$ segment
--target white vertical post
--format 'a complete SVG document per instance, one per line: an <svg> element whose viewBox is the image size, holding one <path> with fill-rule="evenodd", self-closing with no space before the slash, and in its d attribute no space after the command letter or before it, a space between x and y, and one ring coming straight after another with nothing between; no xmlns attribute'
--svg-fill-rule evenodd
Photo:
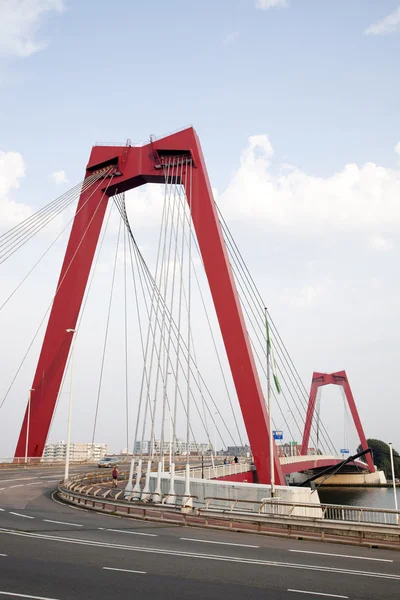
<svg viewBox="0 0 400 600"><path fill-rule="evenodd" d="M396 491L395 474L394 464L393 451L393 447L391 441L389 444L390 451L391 467L392 475L392 479L394 498L395 509L397 512L398 508L398 503ZM397 517L397 522L398 520L398 515Z"/></svg>
<svg viewBox="0 0 400 600"><path fill-rule="evenodd" d="M172 424L171 407L169 410L169 472L171 473L172 453Z"/></svg>
<svg viewBox="0 0 400 600"><path fill-rule="evenodd" d="M28 462L28 447L30 431L30 425L31 405L31 399L32 391L34 391L33 387L32 389L31 387L28 400L28 404L27 425L26 435L25 456L25 464L29 463Z"/></svg>
<svg viewBox="0 0 400 600"><path fill-rule="evenodd" d="M71 430L72 404L72 396L73 382L74 360L74 340L72 340L71 349L71 367L70 390L69 399L68 422L67 435L66 458L64 480L65 482L68 478L69 474L70 450ZM74 329L67 329L66 332L74 334L76 330Z"/></svg>
<svg viewBox="0 0 400 600"><path fill-rule="evenodd" d="M270 366L270 347L268 319L267 312L267 308L265 308L265 321L267 336L267 401L269 417L269 442L270 464L271 493L271 497L275 496L274 495L275 475L274 464L274 452L272 422L272 398L271 389Z"/></svg>

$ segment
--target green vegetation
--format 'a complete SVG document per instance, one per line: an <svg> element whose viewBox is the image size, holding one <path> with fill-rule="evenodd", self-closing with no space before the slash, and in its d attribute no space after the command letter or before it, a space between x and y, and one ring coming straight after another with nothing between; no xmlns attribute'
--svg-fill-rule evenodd
<svg viewBox="0 0 400 600"><path fill-rule="evenodd" d="M390 449L388 444L380 440L371 438L367 440L368 447L372 449L373 461L378 470L383 470L387 479L391 479L392 477L390 457ZM398 452L393 448L395 475L396 479L400 477L400 457ZM361 444L357 450L357 452L362 452ZM360 459L365 461L365 456Z"/></svg>

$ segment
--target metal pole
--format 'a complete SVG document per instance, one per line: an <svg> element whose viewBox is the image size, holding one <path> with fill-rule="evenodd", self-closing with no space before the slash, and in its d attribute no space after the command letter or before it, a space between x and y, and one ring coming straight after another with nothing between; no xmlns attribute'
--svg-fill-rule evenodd
<svg viewBox="0 0 400 600"><path fill-rule="evenodd" d="M32 391L35 391L31 387L28 399L28 404L27 425L26 435L25 456L25 464L29 463L28 462L28 448L30 429L30 424L31 404L31 399Z"/></svg>
<svg viewBox="0 0 400 600"><path fill-rule="evenodd" d="M269 443L270 465L271 494L272 498L274 495L275 476L274 463L274 454L273 452L274 448L273 444L272 403L271 385L270 370L270 347L269 332L268 323L267 308L265 308L265 321L267 336L267 400L269 420Z"/></svg>
<svg viewBox="0 0 400 600"><path fill-rule="evenodd" d="M71 428L72 406L72 396L73 382L74 360L74 340L72 340L71 357L71 367L70 390L69 399L68 422L67 435L66 458L64 480L65 482L68 478L69 474L70 450ZM67 329L66 332L74 334L76 329Z"/></svg>
<svg viewBox="0 0 400 600"><path fill-rule="evenodd" d="M394 498L395 509L397 512L398 508L398 503L396 491L395 476L394 462L393 453L393 449L391 441L389 444L390 452L391 465L392 477L393 488ZM397 518L398 520L398 515Z"/></svg>

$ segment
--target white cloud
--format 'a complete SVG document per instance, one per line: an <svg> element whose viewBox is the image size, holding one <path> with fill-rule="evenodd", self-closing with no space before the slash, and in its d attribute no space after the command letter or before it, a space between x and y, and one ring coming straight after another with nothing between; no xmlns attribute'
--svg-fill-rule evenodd
<svg viewBox="0 0 400 600"><path fill-rule="evenodd" d="M22 155L16 152L4 152L0 151L0 227L9 227L18 223L30 215L32 211L30 207L24 204L15 202L9 199L8 195L11 189L15 189L19 187L19 180L25 176L25 165Z"/></svg>
<svg viewBox="0 0 400 600"><path fill-rule="evenodd" d="M234 31L225 36L224 40L223 41L224 45L231 45L235 43L239 37L239 32L235 31Z"/></svg>
<svg viewBox="0 0 400 600"><path fill-rule="evenodd" d="M391 33L400 30L400 6L392 13L375 23L370 25L364 32L365 34L372 35L379 35Z"/></svg>
<svg viewBox="0 0 400 600"><path fill-rule="evenodd" d="M52 177L57 185L68 183L65 172L64 170L60 170L52 173Z"/></svg>
<svg viewBox="0 0 400 600"><path fill-rule="evenodd" d="M287 0L256 0L256 8L262 9L263 10L267 10L271 8L280 7L287 7L288 3Z"/></svg>
<svg viewBox="0 0 400 600"><path fill-rule="evenodd" d="M388 251L393 249L393 245L392 241L379 235L376 235L370 238L370 247L376 250L381 251Z"/></svg>
<svg viewBox="0 0 400 600"><path fill-rule="evenodd" d="M378 226L387 229L400 227L400 171L380 166L370 162L360 166L354 163L345 165L342 170L326 178L309 175L299 168L294 166L289 172L278 170L277 175L271 168L273 149L267 135L256 135L249 138L247 148L242 152L239 168L234 174L227 189L219 196L218 201L226 218L244 221L257 222L258 227L281 230L295 230L300 233L316 233L322 230L370 230L371 236Z"/></svg>
<svg viewBox="0 0 400 600"><path fill-rule="evenodd" d="M315 285L309 285L304 287L297 291L291 291L285 288L284 294L282 299L284 303L290 306L298 308L308 308L316 304L320 298L323 293L324 289L319 283Z"/></svg>
<svg viewBox="0 0 400 600"><path fill-rule="evenodd" d="M46 47L46 42L37 38L37 33L39 29L43 18L46 13L53 12L61 13L64 9L64 0L0 0L0 56L11 56L26 57Z"/></svg>

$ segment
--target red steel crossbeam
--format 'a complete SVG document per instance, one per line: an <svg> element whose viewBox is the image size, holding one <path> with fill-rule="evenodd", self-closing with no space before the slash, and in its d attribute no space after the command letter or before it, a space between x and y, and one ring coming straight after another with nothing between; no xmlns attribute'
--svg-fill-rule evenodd
<svg viewBox="0 0 400 600"><path fill-rule="evenodd" d="M93 194L93 186L81 195L74 220L58 285L32 387L28 456L42 456L73 337L66 330L75 328L80 310L108 201L111 196L148 183L166 183L166 172L162 165L173 157L187 165L183 170L191 168L190 187L186 184L186 195L191 206L193 222L239 401L256 466L258 478L261 483L270 483L268 415L234 279L216 209L199 139L193 128L188 128L140 147L94 146L86 170L86 177L100 169L107 167L114 169L114 176L105 178L101 186ZM26 412L15 454L16 458L24 456L27 422ZM277 484L286 484L274 442L275 480Z"/></svg>
<svg viewBox="0 0 400 600"><path fill-rule="evenodd" d="M330 374L314 372L313 374L305 425L301 450L302 455L307 455L313 415L315 411L316 398L319 387L330 384L342 386L345 394L352 417L358 434L362 449L366 450L368 446L360 418L345 370ZM365 455L368 467L371 473L375 472L373 461L370 453Z"/></svg>

